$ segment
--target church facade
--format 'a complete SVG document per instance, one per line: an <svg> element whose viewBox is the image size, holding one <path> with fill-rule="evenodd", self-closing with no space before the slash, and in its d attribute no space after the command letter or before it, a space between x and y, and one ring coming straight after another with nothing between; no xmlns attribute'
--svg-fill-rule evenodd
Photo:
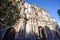
<svg viewBox="0 0 60 40"><path fill-rule="evenodd" d="M20 9L20 18L14 26L12 26L12 28L6 28L2 30L5 30L4 32L3 31L1 31L2 29L0 29L0 34L1 35L0 38L1 40L60 40L60 34L59 34L60 33L58 29L58 27L56 22L54 18L50 16L47 11L45 9L39 6L36 5L33 5L33 4L28 4L29 3L23 2L22 0L19 1L18 6L19 6L18 8ZM2 33L3 33L3 34ZM2 35L1 34L2 34Z"/></svg>

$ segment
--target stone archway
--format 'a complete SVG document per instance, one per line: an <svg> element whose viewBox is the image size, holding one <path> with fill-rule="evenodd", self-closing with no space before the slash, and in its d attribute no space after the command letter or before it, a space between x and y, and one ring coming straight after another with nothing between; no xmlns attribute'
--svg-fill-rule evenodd
<svg viewBox="0 0 60 40"><path fill-rule="evenodd" d="M14 40L15 35L16 31L16 30L12 27L8 29L5 34L3 40Z"/></svg>
<svg viewBox="0 0 60 40"><path fill-rule="evenodd" d="M41 40L45 40L44 28L43 30L42 26L40 26L38 27L39 35Z"/></svg>

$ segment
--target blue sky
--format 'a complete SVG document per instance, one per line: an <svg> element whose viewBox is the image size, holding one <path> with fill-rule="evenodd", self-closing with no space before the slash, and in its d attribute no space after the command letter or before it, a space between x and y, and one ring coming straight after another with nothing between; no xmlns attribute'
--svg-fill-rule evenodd
<svg viewBox="0 0 60 40"><path fill-rule="evenodd" d="M60 25L60 21L58 20L60 20L57 13L57 10L60 9L60 0L24 0L27 2L31 4L35 4L39 6L41 6L47 11L49 11L47 12L51 15L50 16L54 17L54 18L59 25Z"/></svg>

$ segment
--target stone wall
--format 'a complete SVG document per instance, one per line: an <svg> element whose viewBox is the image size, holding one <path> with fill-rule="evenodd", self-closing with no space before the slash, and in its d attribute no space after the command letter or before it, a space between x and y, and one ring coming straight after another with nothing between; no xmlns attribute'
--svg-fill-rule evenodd
<svg viewBox="0 0 60 40"><path fill-rule="evenodd" d="M15 40L60 40L59 38L60 38L59 34L60 32L58 30L57 24L54 18L49 15L47 11L45 11L45 9L39 6L35 5L29 4L20 0L21 1L18 0L16 1L19 1L18 4L19 7L18 7L20 10L20 18L14 26L11 27L14 27L16 31ZM43 30L43 31L42 32L42 30ZM1 31L0 30L0 32L1 32ZM57 33L56 34L56 32L57 32ZM0 36L0 38L1 38L1 37Z"/></svg>
<svg viewBox="0 0 60 40"><path fill-rule="evenodd" d="M26 39L36 40L36 39L39 39L41 37L39 36L38 28L39 26L42 26L42 28L44 28L44 32L46 33L45 35L53 35L53 33L51 32L51 30L56 30L55 28L57 28L56 24L57 24L54 18L51 17L48 13L47 11L45 11L46 10L41 7L35 5L32 5L25 2L20 2L20 4L19 4L20 6L19 7L20 8L20 19L19 19L19 22L18 25L16 26L16 30L17 30L16 36L15 36L15 39L23 39L26 38ZM49 29L47 29L48 31L45 30L45 26L47 26ZM48 32L48 34L46 32ZM46 37L48 39L48 37ZM50 38L51 40L52 38ZM50 31L49 30L50 30ZM51 37L51 36L50 36Z"/></svg>

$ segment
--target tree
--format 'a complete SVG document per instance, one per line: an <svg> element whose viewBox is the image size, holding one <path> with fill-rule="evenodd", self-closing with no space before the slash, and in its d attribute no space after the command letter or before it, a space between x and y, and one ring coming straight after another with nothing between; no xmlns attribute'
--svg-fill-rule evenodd
<svg viewBox="0 0 60 40"><path fill-rule="evenodd" d="M60 10L59 8L57 12L59 17L60 17Z"/></svg>
<svg viewBox="0 0 60 40"><path fill-rule="evenodd" d="M15 24L20 17L19 16L20 10L18 8L18 2L15 1L15 2L7 0L0 0L0 27L4 25L11 26Z"/></svg>

